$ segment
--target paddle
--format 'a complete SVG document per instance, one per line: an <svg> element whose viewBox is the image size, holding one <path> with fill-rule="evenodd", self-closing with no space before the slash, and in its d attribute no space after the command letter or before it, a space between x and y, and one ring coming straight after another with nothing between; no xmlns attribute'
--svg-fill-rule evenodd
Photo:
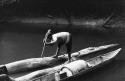
<svg viewBox="0 0 125 81"><path fill-rule="evenodd" d="M45 43L49 34L50 34L51 30L50 28L45 35L44 39L42 40L45 41L43 47L41 55L42 58L45 48L46 44Z"/></svg>

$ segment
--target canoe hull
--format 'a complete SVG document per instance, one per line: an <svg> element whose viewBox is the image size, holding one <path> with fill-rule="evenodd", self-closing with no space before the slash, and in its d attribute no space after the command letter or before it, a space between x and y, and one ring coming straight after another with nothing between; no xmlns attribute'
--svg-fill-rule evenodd
<svg viewBox="0 0 125 81"><path fill-rule="evenodd" d="M43 76L37 78L33 80L30 81L67 81L71 80L75 81L81 76L82 78L84 73L85 74L89 72L91 72L97 70L97 68L101 67L108 63L109 63L117 56L121 49L120 47L119 49L112 51L102 55L97 56L93 58L87 60L85 61L91 65L92 66L90 66L86 68L86 64L84 67L84 64L81 64L86 62L81 60L83 59L81 59L77 60L67 64L65 64L57 68L56 66L55 71L51 72L53 73L50 72L47 74ZM68 73L70 72L71 74L69 75ZM68 70L63 70L66 69Z"/></svg>
<svg viewBox="0 0 125 81"><path fill-rule="evenodd" d="M5 64L8 70L8 71L9 74L13 74L23 72L37 70L41 69L40 70L53 67L64 63L68 60L68 55L66 54L62 55L60 55L58 59L50 57L46 57L40 58L42 57L36 58L32 58L18 61L6 64ZM90 55L92 54L93 55L99 51L105 51L107 49L113 48L118 46L118 44L109 44L111 45L107 45L96 47L89 47L81 50L77 52L71 54L73 58L74 57L82 59L85 57L83 56Z"/></svg>
<svg viewBox="0 0 125 81"><path fill-rule="evenodd" d="M116 50L105 54L103 55L98 56L94 58L87 60L87 62L89 62L92 66L91 67L85 70L81 71L80 72L69 77L63 78L65 79L60 79L60 81L68 81L66 80L70 81L68 80L73 80L82 75L95 70L96 69L105 65L109 63L114 60L114 59L118 54L121 49L122 48L120 48ZM96 59L96 63L94 64L92 63L94 63L93 60ZM98 60L99 60L98 63L96 58L100 58ZM110 57L111 58L108 57L109 55ZM107 57L107 58L106 59L106 57ZM101 59L101 60L100 61L100 59ZM102 63L102 61L103 61L103 62ZM93 64L93 65L92 65L92 64Z"/></svg>

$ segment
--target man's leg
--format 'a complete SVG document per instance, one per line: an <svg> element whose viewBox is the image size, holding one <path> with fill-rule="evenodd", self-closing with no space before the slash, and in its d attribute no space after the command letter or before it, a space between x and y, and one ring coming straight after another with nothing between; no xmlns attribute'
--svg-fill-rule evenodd
<svg viewBox="0 0 125 81"><path fill-rule="evenodd" d="M70 34L70 38L69 41L66 45L68 56L68 62L71 62L71 56L72 44L72 36Z"/></svg>
<svg viewBox="0 0 125 81"><path fill-rule="evenodd" d="M60 50L61 45L58 45L57 49L56 50L56 54L52 57L54 58L58 58L58 57Z"/></svg>
<svg viewBox="0 0 125 81"><path fill-rule="evenodd" d="M68 57L68 61L71 62L71 53L70 49L67 49Z"/></svg>
<svg viewBox="0 0 125 81"><path fill-rule="evenodd" d="M68 56L68 61L71 62L71 52L72 46L72 42L70 42L67 44L66 45Z"/></svg>

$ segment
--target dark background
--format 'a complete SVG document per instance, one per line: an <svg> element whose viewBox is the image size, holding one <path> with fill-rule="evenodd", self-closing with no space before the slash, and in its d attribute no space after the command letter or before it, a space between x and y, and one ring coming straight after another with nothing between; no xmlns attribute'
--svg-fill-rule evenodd
<svg viewBox="0 0 125 81"><path fill-rule="evenodd" d="M35 16L38 15L42 16L46 16L46 15L50 14L54 16L77 16L79 17L87 15L88 16L98 16L100 17L111 14L112 12L114 13L121 14L121 12L124 12L124 5L125 1L123 0L17 0L19 1L10 0L10 1L8 0L6 3L5 1L3 6L1 6L1 10L3 10L0 12L3 12L7 14L8 12L12 14L10 15L30 15L27 13L33 14L31 15L35 14ZM12 1L14 2L11 2Z"/></svg>

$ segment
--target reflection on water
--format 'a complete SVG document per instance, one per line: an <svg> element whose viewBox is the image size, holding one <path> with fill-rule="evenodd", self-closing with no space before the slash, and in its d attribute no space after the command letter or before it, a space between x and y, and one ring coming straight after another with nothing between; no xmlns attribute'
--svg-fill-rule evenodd
<svg viewBox="0 0 125 81"><path fill-rule="evenodd" d="M72 33L73 37L73 48L72 52L74 52L90 46L97 46L114 43L119 43L123 49L118 56L115 61L106 66L95 71L82 76L77 79L77 81L116 81L124 81L125 77L125 57L124 52L125 54L124 45L125 37L123 32L124 32L123 30L119 32L115 30L108 30L108 33L95 30L88 30L90 29L84 30L76 30L74 26L73 28L73 33L71 30L70 32ZM6 25L0 25L0 64L3 64L11 62L18 60L35 57L39 57L41 54L43 43L42 45L42 40L45 34L45 31L47 30L42 30L41 28L37 27L31 27L23 25L11 25L4 24ZM44 54L44 56L46 56L53 55L56 49L56 47L46 47ZM61 53L64 53L66 51L61 51ZM61 30L57 30L55 31L59 31ZM75 29L75 33L74 31ZM65 49L64 47L63 49Z"/></svg>

